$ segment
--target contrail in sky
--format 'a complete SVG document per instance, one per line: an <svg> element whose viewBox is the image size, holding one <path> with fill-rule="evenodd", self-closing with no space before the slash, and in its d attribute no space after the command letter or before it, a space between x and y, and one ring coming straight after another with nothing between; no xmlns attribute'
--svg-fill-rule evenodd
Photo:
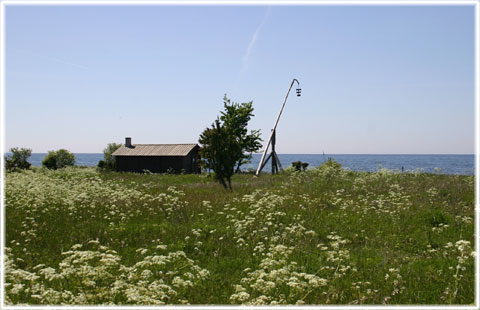
<svg viewBox="0 0 480 310"><path fill-rule="evenodd" d="M242 75L243 75L247 68L250 55L256 43L260 32L266 22L267 21L271 11L271 7L269 6L265 12L264 16L261 22L257 28L256 29L250 41L246 51L242 59L242 66L236 81L234 88L235 89L237 88L239 81Z"/></svg>
<svg viewBox="0 0 480 310"><path fill-rule="evenodd" d="M68 65L78 68L83 69L90 69L87 67L82 65L67 61L54 57L46 56L41 56L44 57L47 59L57 62Z"/></svg>
<svg viewBox="0 0 480 310"><path fill-rule="evenodd" d="M33 56L43 58L52 61L75 67L81 69L87 70L90 69L86 66L68 61L55 57L43 55L38 53L27 50L17 50L23 53L33 55Z"/></svg>
<svg viewBox="0 0 480 310"><path fill-rule="evenodd" d="M248 60L252 50L258 38L258 36L265 23L270 15L271 7L268 7L262 20L260 24L254 33L243 58L242 68L242 72L245 69L248 63Z"/></svg>

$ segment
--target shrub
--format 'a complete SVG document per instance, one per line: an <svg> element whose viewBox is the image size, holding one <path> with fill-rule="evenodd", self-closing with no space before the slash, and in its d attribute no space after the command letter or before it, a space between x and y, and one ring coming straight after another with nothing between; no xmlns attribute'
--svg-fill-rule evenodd
<svg viewBox="0 0 480 310"><path fill-rule="evenodd" d="M57 169L63 168L69 166L73 166L75 163L75 159L74 154L73 154L67 150L63 149L61 149L56 152L57 156L56 161L56 165Z"/></svg>
<svg viewBox="0 0 480 310"><path fill-rule="evenodd" d="M115 159L112 155L117 149L121 147L121 144L113 143L109 143L105 149L103 150L104 156L104 160L99 161L98 165L96 166L100 169L105 170L115 170Z"/></svg>
<svg viewBox="0 0 480 310"><path fill-rule="evenodd" d="M5 162L6 170L10 171L18 169L29 169L31 165L27 160L31 155L32 154L32 150L31 149L23 148L11 148L10 151L13 154L9 156L10 157L5 156Z"/></svg>
<svg viewBox="0 0 480 310"><path fill-rule="evenodd" d="M319 166L318 167L315 171L316 174L326 179L327 183L329 183L341 175L342 169L342 168L341 164L335 161L331 158L328 158L327 162L326 162Z"/></svg>
<svg viewBox="0 0 480 310"><path fill-rule="evenodd" d="M49 151L48 153L42 161L42 166L43 166L49 169L56 169L56 152L54 151Z"/></svg>
<svg viewBox="0 0 480 310"><path fill-rule="evenodd" d="M68 166L73 166L75 163L75 159L74 154L65 149L61 149L57 151L49 151L45 158L43 159L42 164L45 167L49 169L57 169L64 168Z"/></svg>
<svg viewBox="0 0 480 310"><path fill-rule="evenodd" d="M333 168L335 170L340 170L342 166L341 164L335 161L331 158L329 157L327 161L318 167L319 169L326 168Z"/></svg>
<svg viewBox="0 0 480 310"><path fill-rule="evenodd" d="M102 170L106 168L105 167L106 165L104 160L100 160L97 165L98 168Z"/></svg>
<svg viewBox="0 0 480 310"><path fill-rule="evenodd" d="M292 162L292 167L294 167L296 171L305 171L309 164L304 162L298 161L294 162Z"/></svg>

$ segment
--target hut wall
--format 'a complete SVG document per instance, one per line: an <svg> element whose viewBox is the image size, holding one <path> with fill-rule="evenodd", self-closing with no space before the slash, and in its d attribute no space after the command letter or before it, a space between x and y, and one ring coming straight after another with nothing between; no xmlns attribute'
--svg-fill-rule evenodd
<svg viewBox="0 0 480 310"><path fill-rule="evenodd" d="M183 157L179 156L116 156L116 171L122 171L143 172L144 170L148 170L155 173L166 173L169 169L175 172L179 173L183 167Z"/></svg>
<svg viewBox="0 0 480 310"><path fill-rule="evenodd" d="M199 173L199 159L198 148L194 148L188 155L184 157L183 162L183 166L184 168L186 173Z"/></svg>
<svg viewBox="0 0 480 310"><path fill-rule="evenodd" d="M191 173L193 164L192 166L193 157L191 153L190 152L187 156L183 157L183 169L184 169L186 173Z"/></svg>

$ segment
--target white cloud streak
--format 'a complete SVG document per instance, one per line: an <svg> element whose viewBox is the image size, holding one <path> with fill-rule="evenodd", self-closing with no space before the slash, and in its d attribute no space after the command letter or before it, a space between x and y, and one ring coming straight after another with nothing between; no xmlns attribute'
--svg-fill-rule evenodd
<svg viewBox="0 0 480 310"><path fill-rule="evenodd" d="M245 54L243 58L242 68L242 72L247 67L249 58L253 49L254 46L258 38L260 32L267 20L269 16L271 11L271 7L268 7L263 18L261 22L255 31L249 44Z"/></svg>
<svg viewBox="0 0 480 310"><path fill-rule="evenodd" d="M86 66L68 61L55 57L44 55L34 52L27 50L17 50L23 53L31 55L37 57L52 61L70 66L85 70L86 70L90 69Z"/></svg>
<svg viewBox="0 0 480 310"><path fill-rule="evenodd" d="M249 43L246 51L242 59L242 64L234 89L236 89L238 85L240 79L245 72L247 70L250 56L259 36L260 33L264 25L268 19L271 11L271 7L269 6L266 10L263 18L261 22L254 32L252 37Z"/></svg>
<svg viewBox="0 0 480 310"><path fill-rule="evenodd" d="M60 63L64 64L78 68L88 70L89 68L85 66L71 62L67 61L54 57L47 56L43 56L44 58Z"/></svg>

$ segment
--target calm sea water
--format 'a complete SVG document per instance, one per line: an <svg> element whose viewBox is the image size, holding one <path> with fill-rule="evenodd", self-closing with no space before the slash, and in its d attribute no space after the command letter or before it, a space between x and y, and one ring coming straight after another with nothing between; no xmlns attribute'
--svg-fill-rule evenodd
<svg viewBox="0 0 480 310"><path fill-rule="evenodd" d="M309 163L309 167L315 167L321 164L329 157L340 163L344 167L356 171L376 171L380 168L386 168L392 170L400 170L403 166L406 172L421 169L425 172L438 172L448 174L454 174L473 175L475 171L474 164L474 155L383 155L329 154L322 155L310 154L278 154L281 163L284 168L290 166L293 161L300 161ZM89 166L96 166L99 161L103 159L103 154L99 153L75 153L76 165ZM35 166L41 166L41 162L47 153L34 153L29 159L30 163ZM242 167L244 171L251 169L255 170L261 158L261 154L254 154L251 163ZM266 173L271 170L270 162L263 168Z"/></svg>

